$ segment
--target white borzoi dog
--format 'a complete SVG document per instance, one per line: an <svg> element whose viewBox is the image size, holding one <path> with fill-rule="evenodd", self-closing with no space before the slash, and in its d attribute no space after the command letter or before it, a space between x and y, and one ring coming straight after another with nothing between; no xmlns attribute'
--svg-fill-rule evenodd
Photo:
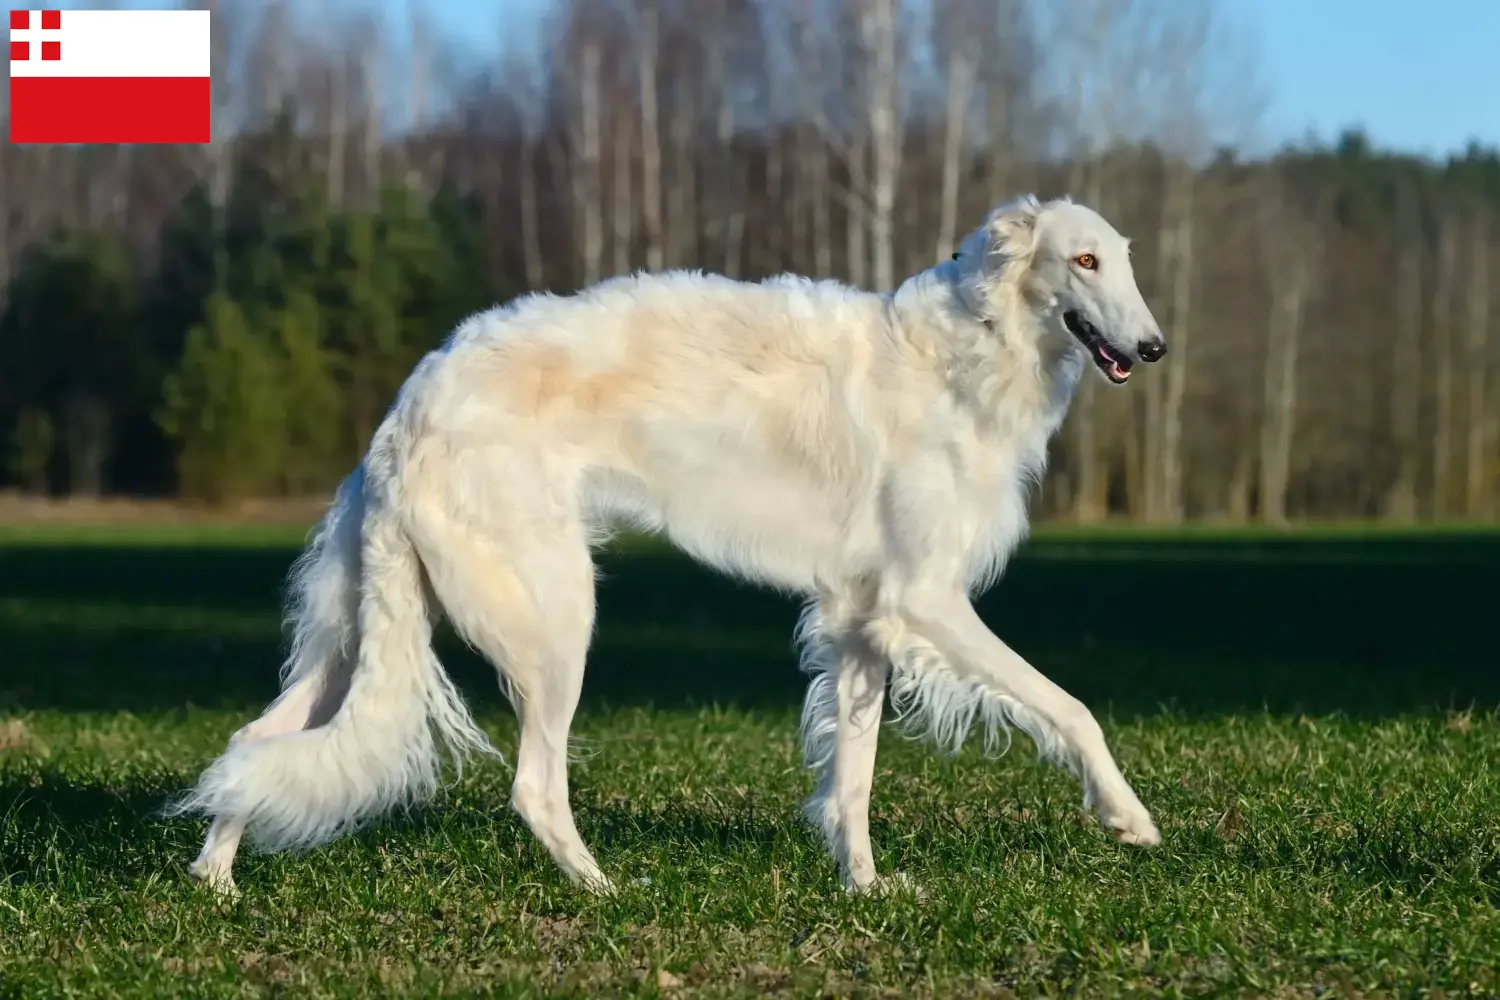
<svg viewBox="0 0 1500 1000"><path fill-rule="evenodd" d="M416 367L292 573L294 637L280 695L261 717L243 728L176 809L214 816L193 874L232 893L231 867L243 834L268 851L323 843L386 808L434 792L442 776L442 750L493 752L429 647L439 612L494 664L521 723L511 803L573 880L600 891L611 884L578 833L569 804L568 747L596 611L591 545L613 521L658 531L709 567L808 595L798 635L810 681L801 723L806 760L821 776L805 812L826 838L848 889L879 887L867 817L886 684L897 717L952 750L976 723L995 744L1015 725L1076 776L1105 830L1129 844L1156 845L1159 831L1113 760L1093 714L995 637L972 608L971 593L993 581L1025 533L1027 494L1084 371L1124 384L1135 361L1160 359L1166 345L1134 279L1127 242L1096 212L1067 200L1042 203L1029 196L995 210L955 255L884 295L787 275L752 284L690 272L618 277L571 296L532 295L469 319Z"/></svg>

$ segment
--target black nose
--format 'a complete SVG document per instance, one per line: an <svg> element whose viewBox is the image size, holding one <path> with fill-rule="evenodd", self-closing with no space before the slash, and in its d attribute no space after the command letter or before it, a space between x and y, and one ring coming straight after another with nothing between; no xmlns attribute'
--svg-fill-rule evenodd
<svg viewBox="0 0 1500 1000"><path fill-rule="evenodd" d="M1167 352L1166 342L1160 338L1155 339L1143 341L1138 344L1138 353L1142 361L1152 363L1160 360Z"/></svg>

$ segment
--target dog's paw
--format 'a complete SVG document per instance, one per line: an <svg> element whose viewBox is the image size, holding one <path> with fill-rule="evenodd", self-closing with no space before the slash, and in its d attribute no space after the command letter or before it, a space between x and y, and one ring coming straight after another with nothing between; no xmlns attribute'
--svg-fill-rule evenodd
<svg viewBox="0 0 1500 1000"><path fill-rule="evenodd" d="M232 901L240 898L241 892L234 881L230 870L224 868L212 867L200 861L196 861L187 869L190 875L211 890L223 900Z"/></svg>
<svg viewBox="0 0 1500 1000"><path fill-rule="evenodd" d="M1122 843L1143 847L1156 847L1162 842L1160 832L1148 815L1141 813L1141 815L1113 814L1102 816L1100 820L1102 826L1113 838Z"/></svg>
<svg viewBox="0 0 1500 1000"><path fill-rule="evenodd" d="M601 872L596 871L575 876L574 882L579 888L592 895L599 897L610 897L616 894L617 888L613 880Z"/></svg>
<svg viewBox="0 0 1500 1000"><path fill-rule="evenodd" d="M928 894L924 887L908 874L903 872L894 872L888 875L876 876L861 886L846 880L844 884L846 891L852 894L884 898L899 897L910 897L920 902L926 899Z"/></svg>

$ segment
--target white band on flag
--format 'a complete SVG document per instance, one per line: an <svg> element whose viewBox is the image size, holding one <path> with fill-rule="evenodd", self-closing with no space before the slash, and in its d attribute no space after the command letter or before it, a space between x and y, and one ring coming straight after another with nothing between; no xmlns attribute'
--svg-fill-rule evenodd
<svg viewBox="0 0 1500 1000"><path fill-rule="evenodd" d="M209 77L211 48L210 12L202 10L69 10L46 13L58 16L59 28L43 28L43 11L12 11L10 77ZM27 23L25 29L13 26L22 19Z"/></svg>

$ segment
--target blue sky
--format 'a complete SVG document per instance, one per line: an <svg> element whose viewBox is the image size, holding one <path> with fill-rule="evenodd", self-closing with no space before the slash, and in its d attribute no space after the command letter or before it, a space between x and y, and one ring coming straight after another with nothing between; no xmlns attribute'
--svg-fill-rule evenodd
<svg viewBox="0 0 1500 1000"><path fill-rule="evenodd" d="M1461 148L1473 137L1488 145L1500 145L1500 102L1493 82L1500 64L1500 0L1241 0L1244 21L1257 25L1266 83L1273 89L1267 124L1274 133L1293 138L1310 129L1328 138L1346 124L1363 123L1375 143L1438 155Z"/></svg>
<svg viewBox="0 0 1500 1000"><path fill-rule="evenodd" d="M1249 40L1258 50L1270 99L1266 117L1266 138L1273 142L1314 133L1330 139L1346 125L1362 123L1376 145L1441 155L1462 148L1471 137L1490 145L1500 144L1500 102L1493 80L1500 63L1500 0L1237 0L1237 22L1255 34ZM430 6L449 35L480 40L499 39L507 33L523 39L533 31L546 0L443 0ZM396 10L404 10L406 0L382 0Z"/></svg>

